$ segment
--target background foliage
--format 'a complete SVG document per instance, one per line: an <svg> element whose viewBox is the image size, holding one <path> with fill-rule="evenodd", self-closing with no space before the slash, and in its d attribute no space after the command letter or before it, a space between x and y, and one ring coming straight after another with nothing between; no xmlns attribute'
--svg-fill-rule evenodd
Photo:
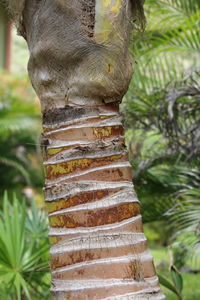
<svg viewBox="0 0 200 300"><path fill-rule="evenodd" d="M2 194L5 189L9 190L9 194L13 190L19 193L27 187L34 188L35 192L41 189L43 182L43 171L41 167L40 138L40 123L41 116L39 110L39 105L34 94L27 77L18 77L8 74L0 74L0 144L2 145L0 148L0 166L1 170L0 175L0 194Z"/></svg>
<svg viewBox="0 0 200 300"><path fill-rule="evenodd" d="M183 281L183 289L179 295L166 294L169 299L177 299L177 295L181 299L196 299L200 297L198 289L194 292L187 290L187 281L195 269L199 269L200 231L200 144L200 83L199 79L200 71L200 2L196 0L146 0L145 5L147 20L147 27L142 36L136 32L133 37L131 50L136 61L134 77L122 107L126 122L126 138L133 170L133 176L138 196L141 201L146 234L150 241L151 248L157 249L156 256L163 252L163 246L167 247L170 255L168 261L162 260L157 267L158 272L166 278L161 282L168 287L165 280L170 277L168 268L182 271L179 279ZM190 280L196 281L199 275L193 275ZM172 286L174 283L174 273L172 272Z"/></svg>
<svg viewBox="0 0 200 300"><path fill-rule="evenodd" d="M133 36L133 43L132 50L138 63L136 64L134 77L122 107L125 116L127 129L126 133L128 146L130 151L130 157L134 170L133 175L137 191L142 202L144 221L149 222L162 219L167 225L173 217L173 229L177 226L176 221L180 218L174 216L181 211L182 204L188 202L190 191L199 189L200 169L199 170L200 134L200 85L199 81L200 69L199 62L200 38L199 30L200 20L200 1L172 0L147 0L145 6L148 23L141 39L137 33ZM198 202L199 196L198 191L195 196ZM197 204L194 209L198 210Z"/></svg>

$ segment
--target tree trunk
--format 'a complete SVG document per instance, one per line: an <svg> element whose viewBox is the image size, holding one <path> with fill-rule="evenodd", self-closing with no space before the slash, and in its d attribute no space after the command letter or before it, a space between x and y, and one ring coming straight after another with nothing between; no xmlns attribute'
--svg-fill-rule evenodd
<svg viewBox="0 0 200 300"><path fill-rule="evenodd" d="M83 106L77 105L68 105L63 109L54 110L44 114L44 142L46 146L44 162L46 173L45 197L49 214L51 248L52 288L55 299L164 299L160 293L157 280L152 262L152 258L147 248L145 237L143 233L139 205L137 198L133 190L130 165L128 161L128 157L123 138L123 129L117 104L88 105Z"/></svg>
<svg viewBox="0 0 200 300"><path fill-rule="evenodd" d="M132 67L128 49L132 15L138 18L142 11L140 1L132 0L25 0L25 7L19 6L23 18L18 16L21 34L26 38L30 52L30 58L28 68L32 83L41 101L44 131L42 143L44 147L44 164L46 172L45 197L49 214L51 248L52 292L55 299L147 299L158 300L165 299L160 291L151 256L148 250L142 227L139 204L133 189L130 166L124 142L122 122L118 105L127 90L132 74Z"/></svg>

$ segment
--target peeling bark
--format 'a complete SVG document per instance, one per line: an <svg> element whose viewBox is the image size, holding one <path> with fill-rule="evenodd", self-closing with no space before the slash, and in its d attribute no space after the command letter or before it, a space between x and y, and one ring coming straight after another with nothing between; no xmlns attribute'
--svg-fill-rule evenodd
<svg viewBox="0 0 200 300"><path fill-rule="evenodd" d="M49 233L51 245L52 292L54 299L139 299L165 300L161 292L151 256L148 250L142 227L139 202L133 188L131 170L123 136L123 127L118 105L127 90L132 74L132 63L128 50L132 16L141 16L141 0L100 0L96 1L70 0L26 0L22 11L21 22L30 52L28 68L32 83L41 101L44 131L42 140L46 178L44 191L49 217L50 228Z"/></svg>
<svg viewBox="0 0 200 300"><path fill-rule="evenodd" d="M56 116L47 113L44 118L44 129L43 139L48 142L44 152L44 163L46 175L45 197L49 214L50 230L49 234L51 242L52 291L55 299L114 299L120 297L119 299L164 299L160 291L151 256L147 248L146 239L143 233L138 199L133 189L131 171L124 142L121 118L116 104L105 104L80 107L72 104L56 111Z"/></svg>

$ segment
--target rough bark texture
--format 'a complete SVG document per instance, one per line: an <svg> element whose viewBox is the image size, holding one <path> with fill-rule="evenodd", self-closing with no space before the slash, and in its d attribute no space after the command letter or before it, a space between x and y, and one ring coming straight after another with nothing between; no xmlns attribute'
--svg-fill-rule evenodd
<svg viewBox="0 0 200 300"><path fill-rule="evenodd" d="M20 24L20 29L27 41L30 52L28 68L32 83L41 101L44 131L42 144L44 148L44 164L46 172L46 181L44 191L49 215L51 248L52 292L55 299L130 299L159 300L164 299L159 287L151 256L148 250L142 227L139 204L133 189L130 164L124 143L122 121L118 109L118 104L127 90L132 74L132 65L128 50L131 17L141 15L141 1L117 0L26 0L22 10L22 17L17 14Z"/></svg>
<svg viewBox="0 0 200 300"><path fill-rule="evenodd" d="M88 105L83 106L71 105L61 109L55 109L44 114L44 133L43 142L46 146L44 161L46 176L45 197L49 214L51 249L52 289L55 299L164 299L160 291L151 256L147 248L146 241L142 227L139 204L133 189L131 171L126 148L124 144L123 129L117 104Z"/></svg>

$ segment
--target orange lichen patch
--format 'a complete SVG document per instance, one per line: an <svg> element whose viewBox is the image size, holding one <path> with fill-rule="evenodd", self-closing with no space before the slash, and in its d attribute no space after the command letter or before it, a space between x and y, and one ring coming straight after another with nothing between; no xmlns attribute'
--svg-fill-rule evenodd
<svg viewBox="0 0 200 300"><path fill-rule="evenodd" d="M104 263L100 264L96 264L95 266L88 265L60 273L54 273L53 275L53 279L70 280L71 278L82 279L96 279L97 274L98 274L98 278L103 279L116 278L131 279L135 280L133 277L132 269L129 268L133 264L134 260L133 260L129 262L122 262L124 263L116 262L112 262L112 264L107 263L109 264ZM140 273L138 269L138 273L139 272L141 277L143 278L147 278L155 276L155 271L152 265L152 261L148 260L150 261L141 261L140 266ZM109 258L108 261L109 263Z"/></svg>
<svg viewBox="0 0 200 300"><path fill-rule="evenodd" d="M113 68L112 64L108 64L108 71L109 73L113 72L114 68Z"/></svg>
<svg viewBox="0 0 200 300"><path fill-rule="evenodd" d="M123 167L120 167L116 168L112 168L103 170L95 171L89 173L85 175L78 176L78 180L87 180L106 181L112 182L123 181L128 181L132 182L132 172L130 167L122 168ZM69 182L77 181L77 177L72 178L68 179L68 183Z"/></svg>
<svg viewBox="0 0 200 300"><path fill-rule="evenodd" d="M115 132L120 130L120 131L123 135L123 129L120 124L120 126L113 126L99 127L93 128L93 132L96 137L96 138L101 139L107 137L111 137L109 136L115 135ZM121 130L122 128L122 132Z"/></svg>
<svg viewBox="0 0 200 300"><path fill-rule="evenodd" d="M47 154L50 156L56 155L57 154L64 150L64 148L62 147L58 148L53 148L47 149Z"/></svg>
<svg viewBox="0 0 200 300"><path fill-rule="evenodd" d="M86 170L90 168L94 168L99 166L103 166L108 164L112 162L120 162L125 160L127 158L123 155L121 154L119 155L114 155L106 157L96 158L87 158L72 160L67 162L50 165L45 166L46 172L48 179L54 179L59 177L59 176L71 174L78 172L76 171L81 171Z"/></svg>
<svg viewBox="0 0 200 300"><path fill-rule="evenodd" d="M123 135L124 131L122 126L116 125L117 126L112 126L92 127L87 127L75 128L66 130L58 131L60 132L50 133L48 136L49 138L57 140L62 140L66 141L71 140L69 141L86 140L86 141L91 140L89 141L105 138L110 138L114 136L119 136Z"/></svg>
<svg viewBox="0 0 200 300"><path fill-rule="evenodd" d="M93 132L97 138L101 138L110 136L112 132L112 127L110 126L101 128L93 128ZM117 126L116 127L117 129Z"/></svg>
<svg viewBox="0 0 200 300"><path fill-rule="evenodd" d="M78 194L75 196L64 199L59 199L61 200L57 201L46 202L47 208L49 213L59 210L71 207L82 204L93 202L97 201L106 197L114 194L121 190L121 189L117 188L119 189L105 190L99 190L87 192L85 192Z"/></svg>
<svg viewBox="0 0 200 300"><path fill-rule="evenodd" d="M63 151L72 150L78 147L80 147L80 144L76 143L78 144L74 143L73 145L60 147L54 148L47 148L45 155L45 160L46 160L55 156L59 153Z"/></svg>
<svg viewBox="0 0 200 300"><path fill-rule="evenodd" d="M117 247L118 246L111 248L104 248L103 244L101 244L101 248L99 249L89 249L71 252L69 253L58 254L54 255L51 257L52 269L54 269L82 262L95 260L99 259L112 257L127 256L131 253L136 255L146 251L147 247L147 245L146 241L142 241L134 245L123 246ZM126 239L126 236L123 238ZM114 239L114 234L113 237Z"/></svg>
<svg viewBox="0 0 200 300"><path fill-rule="evenodd" d="M59 238L59 236L57 237L58 236L50 236L49 238L50 244L53 244L51 245L58 243L59 241L58 237Z"/></svg>
<svg viewBox="0 0 200 300"><path fill-rule="evenodd" d="M107 116L100 116L100 119L107 119Z"/></svg>
<svg viewBox="0 0 200 300"><path fill-rule="evenodd" d="M61 215L53 216L49 217L50 226L55 227L69 228L84 227L91 227L117 223L135 216L139 215L140 211L139 204L137 203L127 203L129 204L124 204L112 207L90 211L91 210L85 211L81 211L70 213L66 213Z"/></svg>

